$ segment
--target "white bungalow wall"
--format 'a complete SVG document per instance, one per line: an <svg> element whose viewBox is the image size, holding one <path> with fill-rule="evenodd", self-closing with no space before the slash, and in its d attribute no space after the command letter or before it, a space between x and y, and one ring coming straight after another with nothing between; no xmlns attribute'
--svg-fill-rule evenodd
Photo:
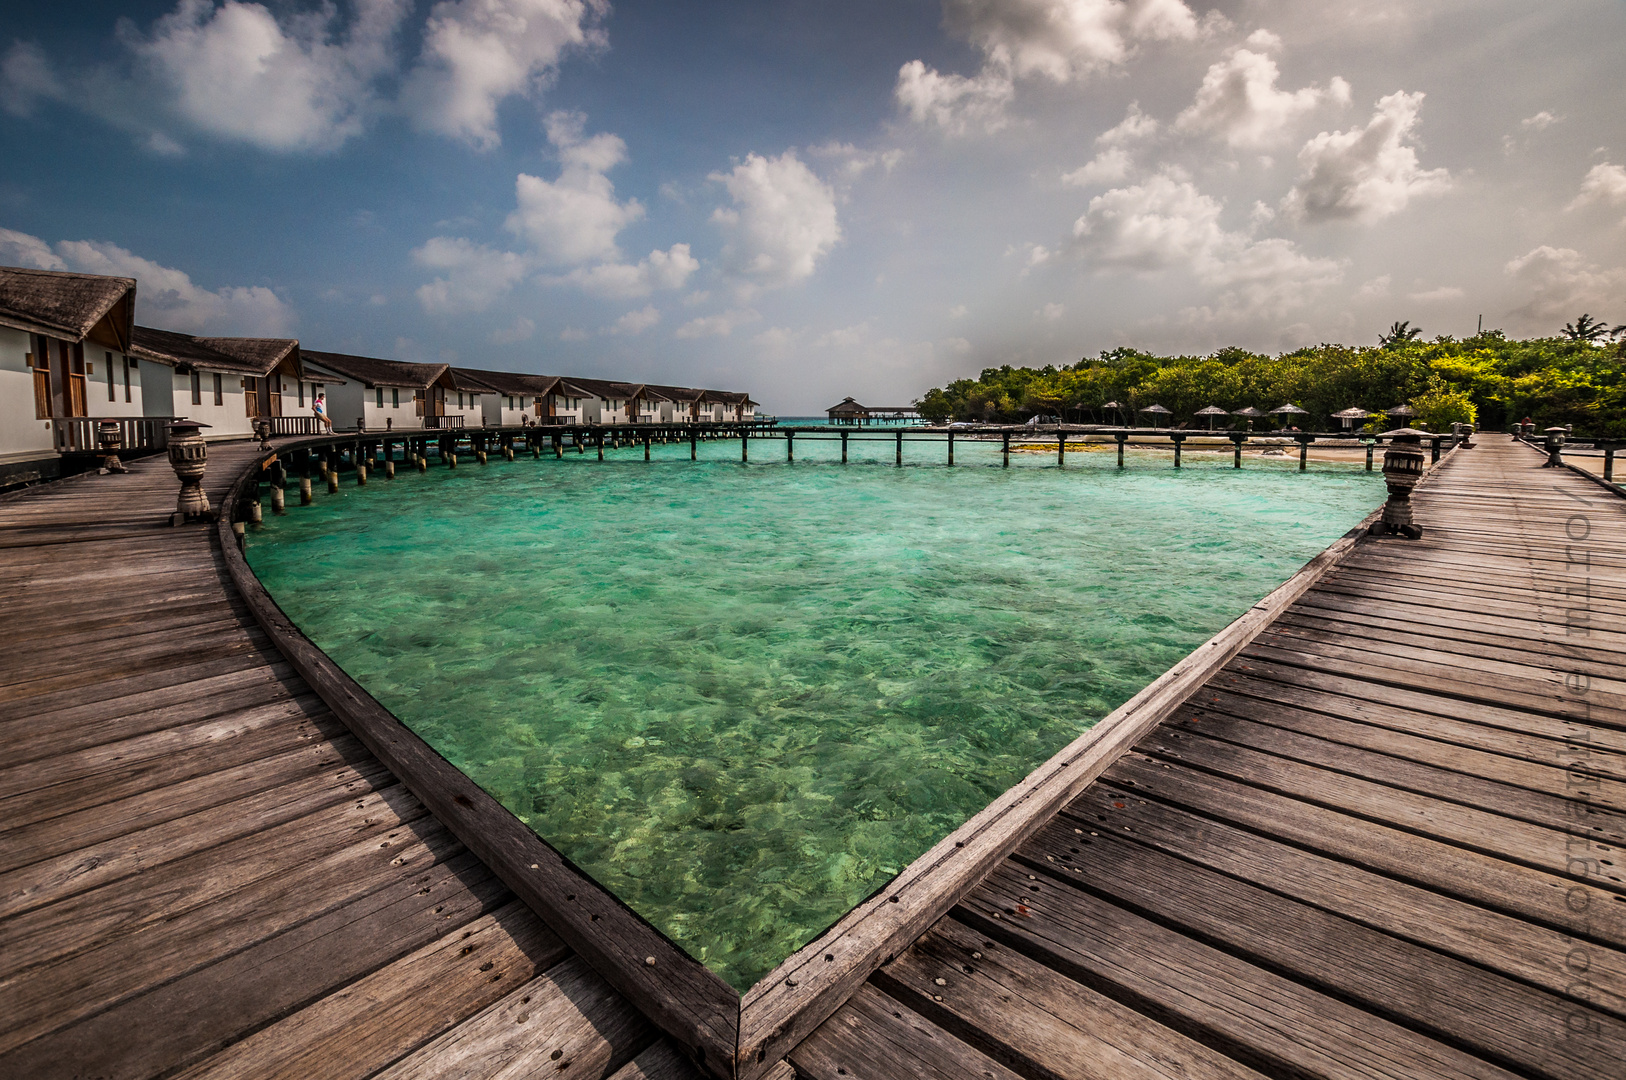
<svg viewBox="0 0 1626 1080"><path fill-rule="evenodd" d="M422 418L418 415L414 388L395 386L376 386L371 388L364 388L362 415L367 432L422 429Z"/></svg>
<svg viewBox="0 0 1626 1080"><path fill-rule="evenodd" d="M84 348L86 367L86 415L92 417L175 416L169 396L169 369L161 365L130 360L124 355L86 341ZM0 461L27 460L54 455L50 421L35 415L30 334L0 327ZM144 377L156 383L156 389L143 386ZM109 372L113 378L111 397L108 384Z"/></svg>
<svg viewBox="0 0 1626 1080"><path fill-rule="evenodd" d="M584 414L583 399L567 395L554 394L549 396L551 397L555 422L566 424L580 424L584 422Z"/></svg>

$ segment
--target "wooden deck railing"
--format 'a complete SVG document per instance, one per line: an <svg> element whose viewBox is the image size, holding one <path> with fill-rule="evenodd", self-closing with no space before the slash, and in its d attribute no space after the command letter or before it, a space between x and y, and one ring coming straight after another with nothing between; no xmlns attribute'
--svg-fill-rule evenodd
<svg viewBox="0 0 1626 1080"><path fill-rule="evenodd" d="M120 452L126 453L149 450L160 450L167 447L168 428L174 417L72 417L52 419L53 447L57 453L93 453L100 450L99 427L102 422L110 420L119 424L121 437Z"/></svg>
<svg viewBox="0 0 1626 1080"><path fill-rule="evenodd" d="M271 435L278 436L315 435L326 433L326 427L317 420L315 416L273 416L263 418L271 424Z"/></svg>
<svg viewBox="0 0 1626 1080"><path fill-rule="evenodd" d="M453 415L423 416L423 428L428 429L459 429L464 427L465 417L461 414L451 414Z"/></svg>

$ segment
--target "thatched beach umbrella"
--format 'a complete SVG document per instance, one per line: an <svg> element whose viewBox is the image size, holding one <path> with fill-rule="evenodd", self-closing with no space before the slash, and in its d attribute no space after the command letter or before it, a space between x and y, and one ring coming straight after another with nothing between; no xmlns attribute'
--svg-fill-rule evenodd
<svg viewBox="0 0 1626 1080"><path fill-rule="evenodd" d="M1399 417L1408 418L1416 415L1416 411L1407 405L1403 404L1385 411L1387 416L1394 417Z"/></svg>
<svg viewBox="0 0 1626 1080"><path fill-rule="evenodd" d="M1269 411L1269 415L1280 415L1284 416L1303 415L1308 415L1308 411L1290 403L1286 403Z"/></svg>
<svg viewBox="0 0 1626 1080"><path fill-rule="evenodd" d="M1264 415L1255 407L1250 406L1243 409L1233 411L1231 415L1244 419L1249 424L1249 430L1251 430L1252 421Z"/></svg>
<svg viewBox="0 0 1626 1080"><path fill-rule="evenodd" d="M1122 426L1123 419L1122 415L1124 407L1122 404L1115 401L1105 403L1102 407L1103 411L1112 410L1118 413L1119 426Z"/></svg>
<svg viewBox="0 0 1626 1080"><path fill-rule="evenodd" d="M1209 417L1209 430L1213 430L1214 422L1214 417L1228 415L1227 411L1217 406L1211 405L1196 411L1195 416L1205 416Z"/></svg>
<svg viewBox="0 0 1626 1080"><path fill-rule="evenodd" d="M1345 430L1353 427L1354 421L1368 418L1373 414L1357 407L1351 407L1332 414L1332 417L1341 421Z"/></svg>
<svg viewBox="0 0 1626 1080"><path fill-rule="evenodd" d="M1157 425L1155 418L1158 415L1172 415L1172 411L1158 404L1154 404L1136 410L1142 413L1149 413L1154 414L1154 429Z"/></svg>

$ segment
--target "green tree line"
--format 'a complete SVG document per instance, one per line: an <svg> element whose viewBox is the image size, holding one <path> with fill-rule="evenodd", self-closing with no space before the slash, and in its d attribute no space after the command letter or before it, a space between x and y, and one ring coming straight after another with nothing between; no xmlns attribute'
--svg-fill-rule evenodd
<svg viewBox="0 0 1626 1080"><path fill-rule="evenodd" d="M1446 336L1423 342L1407 324L1397 323L1376 347L1321 344L1272 357L1232 347L1204 356L1157 356L1131 348L1114 349L1067 367L1021 368L1005 365L927 392L916 404L929 421L1021 422L1036 414L1059 415L1072 422L1126 423L1147 405L1160 404L1173 413L1158 423L1207 427L1207 419L1193 414L1212 405L1233 412L1250 406L1264 412L1290 402L1310 415L1279 418L1310 430L1339 430L1332 414L1353 406L1377 413L1405 403L1417 411L1413 426L1442 431L1457 421L1497 430L1530 416L1538 427L1573 424L1578 435L1626 438L1626 338L1613 345L1585 315L1561 337L1514 340L1492 330L1461 340ZM1377 431L1395 425L1386 417L1375 417L1364 426ZM1254 422L1256 431L1274 426L1271 418ZM1220 417L1217 427L1235 421Z"/></svg>

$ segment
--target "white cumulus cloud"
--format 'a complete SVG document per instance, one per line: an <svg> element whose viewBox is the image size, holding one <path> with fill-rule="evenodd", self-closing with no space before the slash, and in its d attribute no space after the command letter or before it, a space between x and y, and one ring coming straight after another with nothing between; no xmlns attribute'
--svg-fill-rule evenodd
<svg viewBox="0 0 1626 1080"><path fill-rule="evenodd" d="M54 246L35 236L0 228L0 263L137 279L141 323L186 333L226 336L282 336L289 333L295 321L294 310L271 289L263 286L228 286L213 290L195 284L188 274L137 255L109 241L61 241Z"/></svg>
<svg viewBox="0 0 1626 1080"><path fill-rule="evenodd" d="M1220 222L1223 205L1177 172L1163 172L1138 185L1114 189L1093 198L1073 228L1075 245L1095 266L1152 273L1173 268L1188 268L1200 283L1220 291L1217 301L1222 309L1275 314L1304 302L1323 288L1342 279L1343 267L1338 261L1306 256L1289 240L1278 238L1254 240L1245 233L1225 229Z"/></svg>
<svg viewBox="0 0 1626 1080"><path fill-rule="evenodd" d="M1289 92L1276 87L1280 72L1274 59L1266 53L1240 46L1208 69L1191 105L1179 115L1174 126L1182 132L1210 135L1236 148L1257 148L1271 145L1283 137L1292 121L1316 108L1325 100L1348 103L1350 90L1347 82L1334 75L1326 89L1312 86ZM1248 41L1264 47L1278 47L1280 41L1265 32L1257 32Z"/></svg>
<svg viewBox="0 0 1626 1080"><path fill-rule="evenodd" d="M595 294L618 297L633 297L644 296L657 289L680 289L698 268L700 263L690 253L690 245L679 243L665 251L655 250L636 264L616 262L576 268L567 275L568 280Z"/></svg>
<svg viewBox="0 0 1626 1080"><path fill-rule="evenodd" d="M561 159L561 173L553 182L522 173L516 179L516 210L507 217L506 229L525 238L542 263L564 267L594 260L614 260L620 257L615 238L621 229L644 216L644 207L635 199L620 203L606 172L626 159L625 142L608 132L583 137L584 115L577 113L554 112L546 119L546 130Z"/></svg>
<svg viewBox="0 0 1626 1080"><path fill-rule="evenodd" d="M608 9L607 0L443 0L432 8L424 32L422 53L403 90L403 101L419 127L487 149L498 145L497 106L510 95L534 93L548 85L562 59L570 50L603 48L609 39L598 23Z"/></svg>
<svg viewBox="0 0 1626 1080"><path fill-rule="evenodd" d="M1062 84L1126 62L1140 41L1191 40L1200 34L1195 16L1181 0L944 0L944 23L949 32L978 48L985 56L981 70L974 76L940 72L917 59L901 66L894 92L897 103L917 123L936 125L949 134L961 135L974 128L993 132L1006 124L1006 109L1015 96L1015 80L1037 76Z"/></svg>
<svg viewBox="0 0 1626 1080"><path fill-rule="evenodd" d="M417 290L417 296L424 310L432 314L447 314L482 311L509 292L531 269L522 255L477 244L465 238L435 237L411 253L416 264L440 275Z"/></svg>
<svg viewBox="0 0 1626 1080"><path fill-rule="evenodd" d="M727 337L740 325L754 321L760 318L757 312L747 309L732 309L719 314L695 318L684 324L674 331L674 336L681 339L693 339L710 336Z"/></svg>
<svg viewBox="0 0 1626 1080"><path fill-rule="evenodd" d="M1416 148L1411 145L1424 93L1395 92L1380 99L1367 126L1346 131L1323 132L1308 141L1298 154L1300 177L1283 202L1284 209L1297 220L1313 222L1335 220L1377 221L1403 210L1413 198L1443 193L1451 187L1450 173L1444 168L1425 170L1419 164Z"/></svg>
<svg viewBox="0 0 1626 1080"><path fill-rule="evenodd" d="M724 185L734 205L716 208L711 218L726 234L723 263L733 273L754 284L769 287L789 284L812 276L819 262L842 238L834 191L790 150L774 158L751 154L728 173L712 173L709 178Z"/></svg>
<svg viewBox="0 0 1626 1080"><path fill-rule="evenodd" d="M1596 266L1574 249L1541 245L1504 265L1504 272L1513 282L1523 302L1511 314L1525 318L1537 332L1557 333L1556 320L1573 318L1581 313L1615 306L1626 289L1626 268Z"/></svg>
<svg viewBox="0 0 1626 1080"><path fill-rule="evenodd" d="M1626 168L1605 161L1592 167L1583 179L1579 192L1566 209L1575 210L1589 205L1598 204L1614 207L1626 205Z"/></svg>
<svg viewBox="0 0 1626 1080"><path fill-rule="evenodd" d="M394 66L393 39L410 5L404 0L356 0L354 17L343 34L337 32L338 13L333 6L292 14L281 21L264 5L229 0L217 8L213 0L182 0L174 11L156 21L148 35L126 30L125 43L146 75L160 88L169 109L189 126L208 134L241 141L270 151L327 151L359 133L378 104L373 81Z"/></svg>
<svg viewBox="0 0 1626 1080"><path fill-rule="evenodd" d="M636 336L659 323L662 314L652 305L647 305L642 309L625 313L610 327L606 328L605 333L615 335Z"/></svg>

